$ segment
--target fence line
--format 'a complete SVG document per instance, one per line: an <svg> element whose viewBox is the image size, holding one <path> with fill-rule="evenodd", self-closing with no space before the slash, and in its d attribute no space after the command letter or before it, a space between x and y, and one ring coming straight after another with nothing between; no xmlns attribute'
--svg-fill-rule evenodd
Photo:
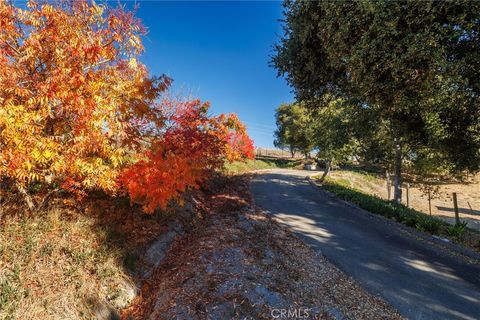
<svg viewBox="0 0 480 320"><path fill-rule="evenodd" d="M444 217L452 224L458 224L463 221L467 221L472 228L480 231L480 209L474 209L470 203L468 195L462 199L462 194L451 190L447 193L442 193L444 196L434 196L429 188L422 193L424 194L414 196L412 193L412 187L409 182L402 184L402 203L408 207L423 212L432 216L432 207L435 207L435 216ZM387 173L386 180L386 196L388 200L392 200L391 193L391 189L393 186L393 182ZM478 216L479 223L477 223L471 221L476 218L467 217L464 215ZM425 205L422 205L423 200Z"/></svg>

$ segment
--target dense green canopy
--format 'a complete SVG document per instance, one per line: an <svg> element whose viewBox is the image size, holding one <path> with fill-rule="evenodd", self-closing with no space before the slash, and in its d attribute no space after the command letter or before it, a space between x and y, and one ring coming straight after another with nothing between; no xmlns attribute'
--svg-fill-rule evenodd
<svg viewBox="0 0 480 320"><path fill-rule="evenodd" d="M299 100L319 98L326 93L360 101L359 108L371 110L386 127L394 156L397 188L395 198L402 197L400 191L402 164L407 160L426 170L428 160L450 171L478 170L480 159L480 1L286 1L284 5L285 11L284 35L276 46L272 63L294 89Z"/></svg>
<svg viewBox="0 0 480 320"><path fill-rule="evenodd" d="M299 151L307 157L314 145L313 137L312 119L311 114L304 103L295 103L293 104L283 104L276 109L276 119L277 129L275 133L275 139L274 144L278 147L283 148L288 147L292 153Z"/></svg>

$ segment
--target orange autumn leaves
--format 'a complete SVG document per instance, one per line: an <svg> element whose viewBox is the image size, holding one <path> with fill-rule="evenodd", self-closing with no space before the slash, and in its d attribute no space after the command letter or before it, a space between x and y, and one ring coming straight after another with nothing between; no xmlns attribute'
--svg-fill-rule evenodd
<svg viewBox="0 0 480 320"><path fill-rule="evenodd" d="M146 118L161 124L150 105L162 90L162 79L149 80L146 68L139 63L132 63L142 50L140 39L143 29L136 18L121 10L110 10L104 7L81 1L59 2L55 5L30 1L25 9L15 7L3 0L0 4L1 29L0 34L0 91L1 165L2 173L24 184L30 181L44 181L47 176L60 184L68 177L84 188L98 187L113 192L116 188L115 179L121 166L127 159L127 149L139 135L136 128L130 125L131 119Z"/></svg>
<svg viewBox="0 0 480 320"><path fill-rule="evenodd" d="M176 102L174 111L170 119L168 119L164 134L152 143L151 149L143 155L145 157L128 168L122 174L120 180L130 195L132 200L143 204L145 212L151 212L159 207L164 209L170 200L180 197L183 192L189 188L196 188L217 169L222 167L225 160L234 161L253 157L253 143L246 133L245 128L235 115L209 117L207 113L209 105L198 100Z"/></svg>
<svg viewBox="0 0 480 320"><path fill-rule="evenodd" d="M146 30L132 12L83 1L61 1L51 4L29 1L25 8L16 7L6 1L0 1L0 173L24 186L34 182L60 185L65 189L79 193L96 188L115 193L125 189L134 200L142 203L148 211L163 206L189 188L196 186L208 177L209 172L220 168L226 160L236 160L253 156L253 146L242 125L235 116L208 117L208 106L197 101L175 101L164 98L171 81L168 77L149 77L147 69L137 58L143 50L141 39Z"/></svg>

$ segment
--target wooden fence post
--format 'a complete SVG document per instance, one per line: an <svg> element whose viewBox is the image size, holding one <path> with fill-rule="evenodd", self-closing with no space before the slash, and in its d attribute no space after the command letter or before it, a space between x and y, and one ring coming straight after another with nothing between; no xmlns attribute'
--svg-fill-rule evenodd
<svg viewBox="0 0 480 320"><path fill-rule="evenodd" d="M386 171L386 178L387 194L387 199L390 200L391 192L391 190L390 175L388 171Z"/></svg>
<svg viewBox="0 0 480 320"><path fill-rule="evenodd" d="M429 212L430 216L432 215L431 206L431 191L429 187L428 192L428 196L429 208Z"/></svg>
<svg viewBox="0 0 480 320"><path fill-rule="evenodd" d="M410 186L408 182L406 185L406 204L408 208L409 206L409 188Z"/></svg>
<svg viewBox="0 0 480 320"><path fill-rule="evenodd" d="M458 225L460 224L459 213L458 207L457 196L456 192L454 192L452 193L453 199L454 208L455 216L455 224Z"/></svg>

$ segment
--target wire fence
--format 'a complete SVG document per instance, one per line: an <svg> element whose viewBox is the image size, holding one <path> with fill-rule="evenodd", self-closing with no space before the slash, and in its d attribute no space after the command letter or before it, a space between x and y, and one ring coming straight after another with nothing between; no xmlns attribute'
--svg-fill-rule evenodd
<svg viewBox="0 0 480 320"><path fill-rule="evenodd" d="M479 183L465 184L446 184L442 186L435 193L429 189L423 189L412 186L409 182L402 185L402 203L408 207L432 216L435 216L451 224L457 224L460 222L466 222L470 228L480 231L480 194L474 190L480 187ZM387 180L384 197L388 200L392 200L393 196L393 186L391 182Z"/></svg>

